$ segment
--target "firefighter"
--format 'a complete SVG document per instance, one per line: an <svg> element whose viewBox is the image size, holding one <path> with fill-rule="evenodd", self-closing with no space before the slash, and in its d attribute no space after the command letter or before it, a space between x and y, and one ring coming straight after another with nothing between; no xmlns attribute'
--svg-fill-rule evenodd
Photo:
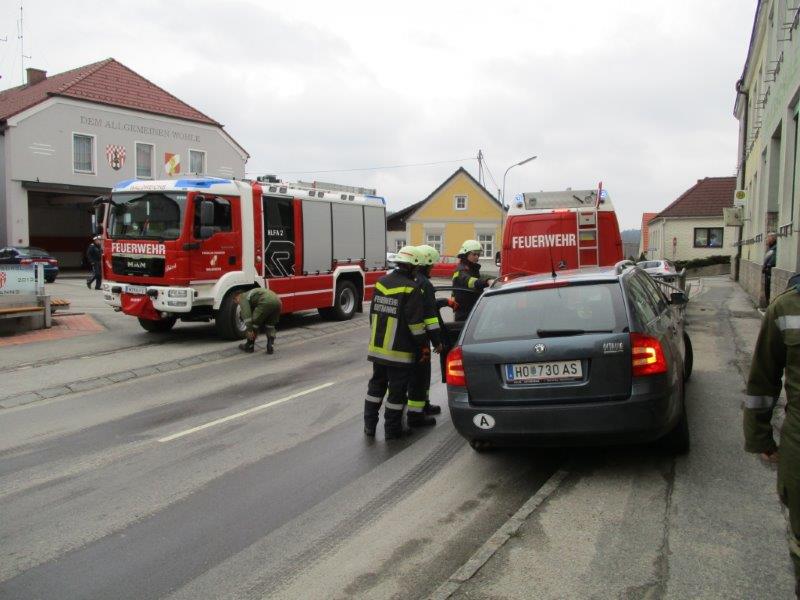
<svg viewBox="0 0 800 600"><path fill-rule="evenodd" d="M277 294L269 289L261 288L254 288L248 291L238 294L238 301L241 311L241 316L247 328L246 341L239 345L240 350L249 353L253 353L258 330L262 325L266 326L267 343L266 354L273 354L276 335L276 325L278 324L282 306L281 301Z"/></svg>
<svg viewBox="0 0 800 600"><path fill-rule="evenodd" d="M430 361L430 352L425 331L423 302L421 290L414 280L414 270L420 261L413 247L405 245L396 255L396 268L382 277L376 284L370 308L371 333L367 359L373 363L373 374L368 384L364 408L364 431L367 436L375 436L380 407L388 390L384 412L385 439L399 438L403 435L402 416L406 401L407 390L417 361ZM421 410L408 412L407 420L409 427L414 427L435 424L435 419L426 415Z"/></svg>
<svg viewBox="0 0 800 600"><path fill-rule="evenodd" d="M754 352L747 385L747 391L743 420L746 451L760 454L769 461L777 455L778 468L777 489L780 500L788 508L790 525L789 546L796 579L796 593L800 599L800 279L795 276L793 285L773 300L766 310ZM780 451L774 440L771 422L773 409L780 393L784 374L787 401L785 418L780 435Z"/></svg>
<svg viewBox="0 0 800 600"><path fill-rule="evenodd" d="M490 278L480 276L480 265L479 261L482 249L478 241L472 239L464 241L458 253L459 262L452 276L453 284L456 289L452 294L458 307L453 311L456 321L462 321L466 319L483 289L491 285L494 280Z"/></svg>
<svg viewBox="0 0 800 600"><path fill-rule="evenodd" d="M433 264L439 261L440 255L436 249L428 245L424 245L416 247L420 264L417 269L415 280L421 288L423 299L425 330L436 354L440 353L443 348L440 330L439 316L434 287L430 281L430 271ZM428 415L435 415L441 413L441 407L429 402L429 393L431 373L431 361L416 362L408 391L408 412L421 410Z"/></svg>

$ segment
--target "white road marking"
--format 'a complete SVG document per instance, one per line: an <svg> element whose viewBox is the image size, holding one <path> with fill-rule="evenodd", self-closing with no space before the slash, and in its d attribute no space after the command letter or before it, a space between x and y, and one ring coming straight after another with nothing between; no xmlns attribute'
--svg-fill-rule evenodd
<svg viewBox="0 0 800 600"><path fill-rule="evenodd" d="M212 421L196 427L167 436L158 440L160 442L168 442L185 436L253 413L288 401L320 390L334 385L335 382L328 382L323 384L316 386L264 404Z"/></svg>

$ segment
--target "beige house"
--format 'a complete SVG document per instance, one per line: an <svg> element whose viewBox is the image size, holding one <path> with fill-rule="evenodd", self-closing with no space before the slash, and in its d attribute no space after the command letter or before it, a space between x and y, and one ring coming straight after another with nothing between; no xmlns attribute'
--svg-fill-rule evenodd
<svg viewBox="0 0 800 600"><path fill-rule="evenodd" d="M733 206L733 199L736 183L736 177L707 177L699 181L662 211L648 221L647 251L647 259L689 260L718 255L735 255L735 243L737 239L737 229L733 227L725 227L723 219L723 208Z"/></svg>

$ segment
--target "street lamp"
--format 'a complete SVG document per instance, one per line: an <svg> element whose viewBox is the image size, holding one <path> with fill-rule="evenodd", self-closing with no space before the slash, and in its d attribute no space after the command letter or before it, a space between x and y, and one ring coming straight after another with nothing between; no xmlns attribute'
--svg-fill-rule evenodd
<svg viewBox="0 0 800 600"><path fill-rule="evenodd" d="M505 200L505 187L506 177L509 171L514 167L523 165L536 159L538 156L532 156L517 163L513 164L506 169L503 179L502 195L501 199L504 209L506 205Z"/></svg>

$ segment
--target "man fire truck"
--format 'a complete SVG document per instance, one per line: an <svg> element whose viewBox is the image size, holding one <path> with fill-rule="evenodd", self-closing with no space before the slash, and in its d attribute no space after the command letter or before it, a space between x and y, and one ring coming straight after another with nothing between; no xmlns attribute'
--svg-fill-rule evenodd
<svg viewBox="0 0 800 600"><path fill-rule="evenodd" d="M237 292L263 286L280 295L283 314L315 308L325 317L343 321L363 310L362 302L371 299L375 282L385 273L386 235L385 201L382 197L282 183L272 178L265 182L208 178L157 181L128 180L117 184L109 198L98 199L95 206L105 205L103 244L103 291L105 301L120 312L136 317L146 331L168 331L178 321L215 321L217 332L226 339L242 339L246 330L235 299Z"/></svg>
<svg viewBox="0 0 800 600"><path fill-rule="evenodd" d="M608 193L600 186L595 190L571 190L519 194L509 209L504 231L500 275L519 273L531 274L594 266L605 266L614 265L623 258L622 242L616 215Z"/></svg>

